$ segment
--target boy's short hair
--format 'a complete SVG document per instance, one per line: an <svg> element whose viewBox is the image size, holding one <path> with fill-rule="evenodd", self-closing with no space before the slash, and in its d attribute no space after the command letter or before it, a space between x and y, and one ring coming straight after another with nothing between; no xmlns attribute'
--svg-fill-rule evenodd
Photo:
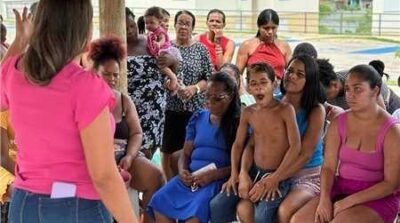
<svg viewBox="0 0 400 223"><path fill-rule="evenodd" d="M252 73L266 73L269 79L273 82L275 81L275 73L273 69L269 64L262 62L257 62L248 66L247 68L246 79L248 83L250 81L250 77Z"/></svg>

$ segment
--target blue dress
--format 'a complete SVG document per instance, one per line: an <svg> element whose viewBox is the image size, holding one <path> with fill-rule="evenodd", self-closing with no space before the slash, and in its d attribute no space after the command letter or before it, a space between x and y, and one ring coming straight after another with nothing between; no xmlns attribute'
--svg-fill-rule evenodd
<svg viewBox="0 0 400 223"><path fill-rule="evenodd" d="M167 184L162 187L154 194L147 207L147 211L152 215L154 210L170 218L181 220L185 220L191 217L197 217L202 222L206 223L209 219L209 202L219 192L224 179L214 181L205 186L201 187L196 191L192 193L191 188L182 183L179 176L174 176ZM189 171L193 172L211 163L215 163L218 169L230 165L230 155L226 150L225 141L222 134L218 129L218 125L210 123L210 114L208 110L203 109L194 113L189 122L186 129L186 141L193 141L193 149L189 163Z"/></svg>

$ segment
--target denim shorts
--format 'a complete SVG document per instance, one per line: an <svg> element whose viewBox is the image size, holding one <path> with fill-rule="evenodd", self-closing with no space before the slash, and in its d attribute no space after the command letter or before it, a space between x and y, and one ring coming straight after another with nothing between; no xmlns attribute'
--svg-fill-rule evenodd
<svg viewBox="0 0 400 223"><path fill-rule="evenodd" d="M111 223L112 219L109 213L101 201L97 200L89 200L75 197L71 198L66 198L52 199L49 195L45 195L33 193L17 188L13 192L9 212L9 222L12 223Z"/></svg>
<svg viewBox="0 0 400 223"><path fill-rule="evenodd" d="M236 207L240 200L240 198L232 193L231 193L229 197L226 192L220 193L213 198L210 203L210 222L212 223L231 222L236 220ZM254 204L255 214L255 223L274 222L276 217L276 211L282 201L287 194L290 188L291 180L287 179L279 183L279 190L282 196L269 201L263 200L259 201ZM253 164L249 172L250 177L256 182L260 180L269 173L273 172L273 170L264 170L260 168Z"/></svg>

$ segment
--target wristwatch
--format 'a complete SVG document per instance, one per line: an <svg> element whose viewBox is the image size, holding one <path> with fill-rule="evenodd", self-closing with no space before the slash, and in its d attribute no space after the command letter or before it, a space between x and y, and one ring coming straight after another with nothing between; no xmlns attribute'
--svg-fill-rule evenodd
<svg viewBox="0 0 400 223"><path fill-rule="evenodd" d="M196 94L199 94L201 91L200 86L197 84L195 85L196 89Z"/></svg>

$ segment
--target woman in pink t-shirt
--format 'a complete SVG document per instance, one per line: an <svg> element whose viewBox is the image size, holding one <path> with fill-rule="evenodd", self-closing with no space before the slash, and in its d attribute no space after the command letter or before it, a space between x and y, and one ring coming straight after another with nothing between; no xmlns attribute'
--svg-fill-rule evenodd
<svg viewBox="0 0 400 223"><path fill-rule="evenodd" d="M9 216L10 222L111 222L109 211L118 222L137 222L128 198L127 192L114 160L113 135L114 121L110 112L114 105L115 99L111 90L98 74L83 69L80 65L81 55L88 45L92 32L92 20L93 10L90 0L74 0L64 1L40 0L31 28L26 7L22 16L16 11L16 38L1 66L1 92L1 110L9 110L10 120L15 132L15 141L20 148L17 155L13 196L10 205ZM17 54L24 51L22 55Z"/></svg>

